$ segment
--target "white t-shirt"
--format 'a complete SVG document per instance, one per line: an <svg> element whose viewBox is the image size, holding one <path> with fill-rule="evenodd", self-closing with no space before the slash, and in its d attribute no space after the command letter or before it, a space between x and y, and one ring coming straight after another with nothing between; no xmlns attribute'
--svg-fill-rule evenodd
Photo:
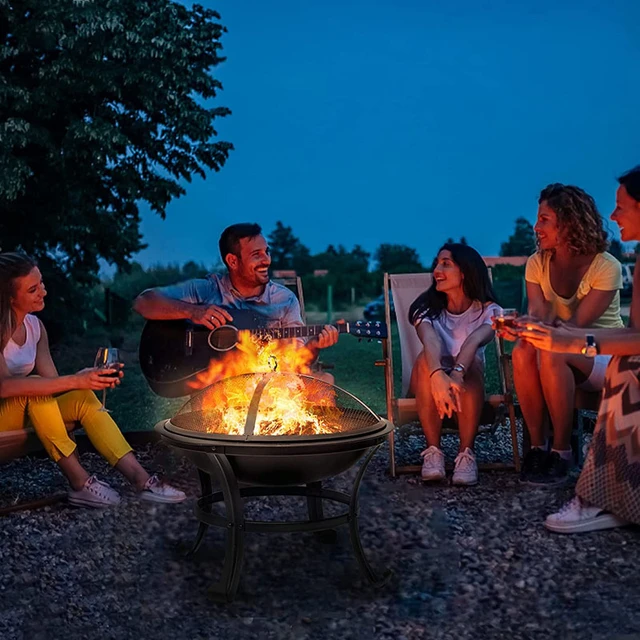
<svg viewBox="0 0 640 640"><path fill-rule="evenodd" d="M3 355L11 376L22 377L29 375L32 371L35 365L37 345L41 335L40 323L37 317L28 313L24 318L24 323L26 331L26 340L24 344L20 346L11 339L8 342L3 351Z"/></svg>
<svg viewBox="0 0 640 640"><path fill-rule="evenodd" d="M426 317L417 321L416 326L425 321L432 325L443 344L443 355L457 357L464 342L471 333L483 325L491 325L491 319L501 308L497 303L489 302L483 306L479 301L474 301L468 309L461 314L453 314L444 309L438 318L432 320ZM477 356L484 362L484 347L478 350Z"/></svg>

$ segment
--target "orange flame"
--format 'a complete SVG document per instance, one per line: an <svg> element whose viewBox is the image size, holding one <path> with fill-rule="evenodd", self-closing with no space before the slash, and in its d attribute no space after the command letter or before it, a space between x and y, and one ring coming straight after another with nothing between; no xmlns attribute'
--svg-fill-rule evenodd
<svg viewBox="0 0 640 640"><path fill-rule="evenodd" d="M257 340L247 332L239 332L239 344L235 349L210 362L208 370L198 375L196 381L189 386L195 389L209 387L203 398L202 408L207 414L207 421L212 431L236 435L243 435L251 401L263 375L243 376L248 373L254 374L283 373L311 374L311 366L315 353L300 341L271 340L265 341ZM340 412L335 405L335 395L331 386L302 377L273 375L269 377L260 398L253 435L302 435L332 433L341 430L339 420ZM236 378L228 384L214 384L229 378Z"/></svg>

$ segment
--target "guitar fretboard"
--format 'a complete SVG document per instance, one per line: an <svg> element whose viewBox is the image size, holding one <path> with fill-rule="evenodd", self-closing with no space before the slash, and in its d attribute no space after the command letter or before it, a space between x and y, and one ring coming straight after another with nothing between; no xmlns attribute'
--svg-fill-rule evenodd
<svg viewBox="0 0 640 640"><path fill-rule="evenodd" d="M267 336L274 339L283 339L296 338L313 337L319 335L323 330L325 325L308 325L304 326L298 326L282 328L268 328L254 329L250 330L250 334L260 337ZM346 333L348 330L348 323L346 324L337 324L338 333Z"/></svg>

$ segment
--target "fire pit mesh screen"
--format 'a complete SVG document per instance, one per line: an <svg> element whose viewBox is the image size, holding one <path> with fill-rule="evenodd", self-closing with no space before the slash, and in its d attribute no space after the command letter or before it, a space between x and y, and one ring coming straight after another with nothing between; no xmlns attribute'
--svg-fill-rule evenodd
<svg viewBox="0 0 640 640"><path fill-rule="evenodd" d="M241 374L218 382L195 394L171 421L175 427L195 432L234 436L300 436L346 434L379 427L382 420L359 400L341 388L305 375L282 373Z"/></svg>

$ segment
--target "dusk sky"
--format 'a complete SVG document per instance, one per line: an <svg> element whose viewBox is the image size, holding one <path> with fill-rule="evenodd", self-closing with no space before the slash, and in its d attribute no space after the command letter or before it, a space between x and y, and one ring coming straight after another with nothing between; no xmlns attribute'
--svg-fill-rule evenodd
<svg viewBox="0 0 640 640"><path fill-rule="evenodd" d="M223 170L187 184L187 195L171 203L165 221L145 210L141 229L149 248L135 257L144 264L195 261L211 265L218 259L217 240L224 227L235 222L258 221L267 235L280 219L315 253L331 244L360 245L372 253L383 241L416 247L424 263L430 263L439 245L448 237L464 237L484 255L496 255L521 215L534 222L539 191L550 182L574 183L592 193L607 220L613 206L617 174L640 162L640 85L636 75L640 65L640 2L636 0L460 0L448 3L434 0L365 1L361 0L212 0L201 3L217 10L228 30L222 41L227 60L213 72L225 85L216 103L231 108L233 115L218 121L219 138L236 146ZM615 238L614 223L607 223Z"/></svg>

